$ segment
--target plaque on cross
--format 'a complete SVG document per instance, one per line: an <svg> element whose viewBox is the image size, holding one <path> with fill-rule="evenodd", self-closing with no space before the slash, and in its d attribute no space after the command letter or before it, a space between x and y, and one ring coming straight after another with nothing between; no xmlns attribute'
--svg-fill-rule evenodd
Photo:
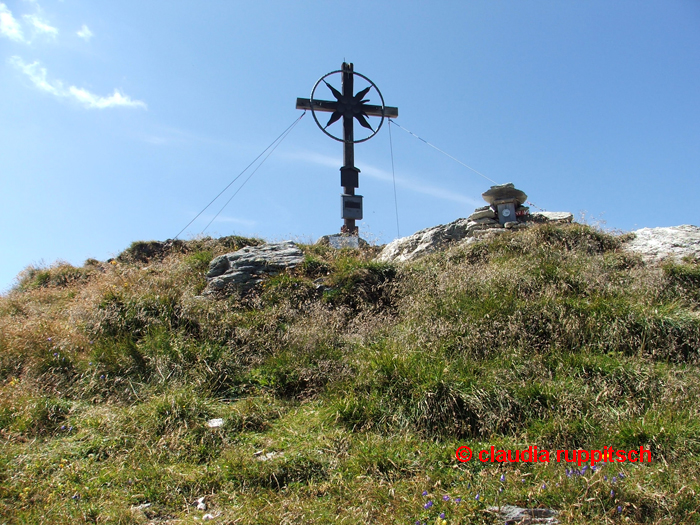
<svg viewBox="0 0 700 525"><path fill-rule="evenodd" d="M382 94L370 79L354 71L353 64L343 63L341 69L327 74L317 81L313 88L309 99L297 98L296 109L311 110L316 123L328 136L343 143L343 165L340 169L341 175L341 182L344 192L341 196L341 216L344 221L341 233L358 236L359 232L355 222L363 218L361 195L355 195L355 188L359 187L359 169L354 166L354 144L370 139L379 131L385 118L394 118L398 116L398 108L385 106ZM322 83L329 88L336 100L332 101L316 99L316 90ZM355 118L362 127L372 132L364 138L355 139L353 126ZM341 138L330 133L327 128L341 119L343 123L343 134ZM365 80L370 85L354 95L354 79L355 75ZM341 92L328 83L327 78L337 74L341 74ZM367 104L371 99L364 99L373 89L378 96L382 105ZM330 112L331 116L326 124L322 125L317 116L316 112ZM369 121L367 117L380 117L381 119L375 129Z"/></svg>

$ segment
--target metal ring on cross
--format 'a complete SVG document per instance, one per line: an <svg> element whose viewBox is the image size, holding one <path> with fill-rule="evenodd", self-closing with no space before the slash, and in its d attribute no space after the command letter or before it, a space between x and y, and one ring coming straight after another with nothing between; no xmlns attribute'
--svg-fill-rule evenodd
<svg viewBox="0 0 700 525"><path fill-rule="evenodd" d="M340 138L328 132L326 129L330 123L324 127L319 121L314 110L314 95L319 84L326 83L330 89L334 89L324 80L329 76L340 73L341 74L345 72L342 70L337 70L330 72L320 78L313 87L310 98L310 103L312 115L319 128L328 136L340 142L347 142L342 138ZM348 72L363 79L370 84L370 88L373 88L379 96L381 101L381 119L378 126L371 134L364 138L358 140L346 141L349 143L360 143L366 141L375 136L382 127L385 117L385 104L384 99L380 91L374 83L367 77L359 73L352 71Z"/></svg>

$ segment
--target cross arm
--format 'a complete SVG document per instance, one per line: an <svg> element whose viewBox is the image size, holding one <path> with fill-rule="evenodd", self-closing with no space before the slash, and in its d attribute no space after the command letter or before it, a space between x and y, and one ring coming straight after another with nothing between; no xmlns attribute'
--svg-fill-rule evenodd
<svg viewBox="0 0 700 525"><path fill-rule="evenodd" d="M316 111L335 112L338 105L337 101L330 101L318 100L314 99L313 108ZM362 104L362 109L366 115L381 117L382 115L382 107L375 105L368 105ZM297 98L296 109L312 110L310 99L301 98ZM388 118L398 118L398 108L388 106L384 106L384 116Z"/></svg>

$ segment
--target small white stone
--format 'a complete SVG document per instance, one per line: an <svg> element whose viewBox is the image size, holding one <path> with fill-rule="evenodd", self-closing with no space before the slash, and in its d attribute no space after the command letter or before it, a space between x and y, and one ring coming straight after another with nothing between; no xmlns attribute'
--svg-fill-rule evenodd
<svg viewBox="0 0 700 525"><path fill-rule="evenodd" d="M207 421L207 426L210 428L217 428L223 426L224 422L225 421L221 418L217 418Z"/></svg>
<svg viewBox="0 0 700 525"><path fill-rule="evenodd" d="M267 461L273 458L278 455L278 452L271 451L263 455L258 456L257 459L260 461Z"/></svg>
<svg viewBox="0 0 700 525"><path fill-rule="evenodd" d="M208 513L203 516L202 515L202 520L211 520L215 519L215 516L209 513Z"/></svg>

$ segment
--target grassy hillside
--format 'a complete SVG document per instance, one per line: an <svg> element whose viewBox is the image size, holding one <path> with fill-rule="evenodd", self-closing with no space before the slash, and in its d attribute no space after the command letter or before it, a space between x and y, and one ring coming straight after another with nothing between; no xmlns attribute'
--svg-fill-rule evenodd
<svg viewBox="0 0 700 525"><path fill-rule="evenodd" d="M108 263L89 260L80 269L62 263L49 268L27 268L14 290L0 299L0 523L197 523L209 512L217 523L444 523L494 523L503 523L484 509L499 504L556 508L563 523L700 523L700 374L700 265L693 261L654 268L620 249L620 238L582 225L543 225L398 266L373 262L377 248L352 251L302 245L307 261L292 273L274 277L245 297L201 299L206 269L212 257L260 241L233 237L179 242L164 250L139 242ZM652 463L598 464L595 469L568 463L489 463L456 461L456 448L489 449L593 449L650 448ZM207 420L223 417L224 426L209 429ZM196 509L200 497L205 497L206 510Z"/></svg>

